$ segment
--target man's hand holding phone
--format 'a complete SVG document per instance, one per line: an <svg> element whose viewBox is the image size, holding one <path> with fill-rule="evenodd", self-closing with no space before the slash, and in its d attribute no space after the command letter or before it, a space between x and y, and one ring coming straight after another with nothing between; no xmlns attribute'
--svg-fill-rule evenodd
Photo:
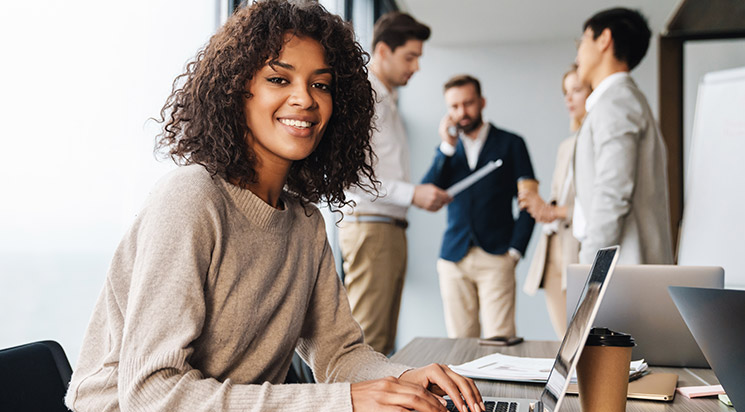
<svg viewBox="0 0 745 412"><path fill-rule="evenodd" d="M454 130L457 130L456 125L452 120L449 114L446 114L442 119L440 123L438 131L442 141L447 143L454 147L456 146L458 137L456 131L455 135L451 134Z"/></svg>

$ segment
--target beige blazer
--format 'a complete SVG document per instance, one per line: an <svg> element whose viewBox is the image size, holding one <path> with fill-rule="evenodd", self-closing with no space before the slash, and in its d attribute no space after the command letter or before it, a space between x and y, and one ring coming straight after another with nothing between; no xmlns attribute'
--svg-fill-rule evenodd
<svg viewBox="0 0 745 412"><path fill-rule="evenodd" d="M673 259L670 224L666 150L662 138L645 97L630 77L625 77L604 92L587 115L578 134L575 155L575 185L577 197L587 224L585 238L581 240L580 263L591 263L598 248L620 244L619 264L672 264Z"/></svg>
<svg viewBox="0 0 745 412"><path fill-rule="evenodd" d="M557 201L565 189L567 183L567 200L564 205L567 209L567 218L558 222L558 230L552 236L561 243L562 279L562 290L566 290L566 266L578 262L579 243L572 234L572 217L575 193L573 180L566 181L569 174L575 149L576 135L562 141L558 149L555 167L552 179L550 201ZM549 234L542 233L533 256L523 288L524 293L533 296L540 287L545 273L545 267L548 255L548 248Z"/></svg>

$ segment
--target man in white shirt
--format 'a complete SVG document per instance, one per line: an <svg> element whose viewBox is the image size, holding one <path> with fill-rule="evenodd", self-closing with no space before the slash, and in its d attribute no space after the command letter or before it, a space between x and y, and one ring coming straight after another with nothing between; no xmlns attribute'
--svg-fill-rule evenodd
<svg viewBox="0 0 745 412"><path fill-rule="evenodd" d="M590 263L599 248L620 243L619 262L629 264L673 264L666 157L666 149L646 99L629 75L629 71L636 67L647 51L651 34L644 17L636 11L623 8L614 8L597 13L586 22L577 55L578 75L581 81L591 85L593 91L586 101L587 115L578 134L575 152L575 170L576 198L573 219L575 237L581 242L579 263Z"/></svg>
<svg viewBox="0 0 745 412"><path fill-rule="evenodd" d="M437 211L450 200L446 192L430 184L415 185L411 183L409 151L406 132L398 111L396 88L406 85L411 76L419 69L418 59L422 54L423 42L430 37L430 29L405 13L393 12L382 16L375 24L373 36L373 55L369 68L369 78L376 95L374 130L371 144L376 157L373 162L379 196L357 189L351 189L345 194L357 205L344 210L345 216L339 227L339 240L344 263L345 283L353 314L362 327L366 343L386 355L394 349L396 330L407 260L406 227L406 215L410 204L429 211Z"/></svg>

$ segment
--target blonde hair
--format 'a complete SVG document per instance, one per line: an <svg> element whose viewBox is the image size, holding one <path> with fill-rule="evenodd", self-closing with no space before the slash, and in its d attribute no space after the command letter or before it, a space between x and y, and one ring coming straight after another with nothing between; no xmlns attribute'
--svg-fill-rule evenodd
<svg viewBox="0 0 745 412"><path fill-rule="evenodd" d="M564 86L566 78L571 74L577 74L578 67L576 63L572 63L569 70L566 71L562 77L561 88L564 95L566 96L567 92L568 92ZM583 119L580 119L572 117L570 119L570 130L573 132L577 131L581 125ZM588 85L589 92L592 92L592 88Z"/></svg>
<svg viewBox="0 0 745 412"><path fill-rule="evenodd" d="M569 75L573 73L577 73L578 67L576 63L572 63L569 70L568 70L563 74L561 82L561 88L564 95L566 95L567 91L564 85L565 81L568 76Z"/></svg>

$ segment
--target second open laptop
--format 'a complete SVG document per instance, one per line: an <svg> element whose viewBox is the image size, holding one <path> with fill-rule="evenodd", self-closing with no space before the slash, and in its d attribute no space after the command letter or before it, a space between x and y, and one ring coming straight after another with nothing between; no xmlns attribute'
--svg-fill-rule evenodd
<svg viewBox="0 0 745 412"><path fill-rule="evenodd" d="M715 288L721 289L724 284L724 270L720 267L660 265L618 265L593 326L604 327L633 335L637 345L632 352L632 359L644 359L650 365L684 367L708 367L708 363L674 304L668 292L668 286L681 286ZM589 265L569 265L567 272L567 313L570 313L570 302L577 300L584 284Z"/></svg>
<svg viewBox="0 0 745 412"><path fill-rule="evenodd" d="M745 315L745 290L716 289L681 287L669 287L669 293L706 357L736 410L745 410L745 325L742 320Z"/></svg>
<svg viewBox="0 0 745 412"><path fill-rule="evenodd" d="M597 252L593 265L585 274L586 281L573 316L558 352L546 384L539 400L489 397L483 397L488 411L523 412L558 412L564 399L566 392L603 297L617 261L619 246L607 247ZM457 411L451 400L448 405L448 410Z"/></svg>

